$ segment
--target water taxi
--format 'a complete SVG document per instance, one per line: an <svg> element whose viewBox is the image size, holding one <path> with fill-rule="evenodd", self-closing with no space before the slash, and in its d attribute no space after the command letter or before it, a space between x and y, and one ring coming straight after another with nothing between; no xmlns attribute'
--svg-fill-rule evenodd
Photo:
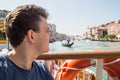
<svg viewBox="0 0 120 80"><path fill-rule="evenodd" d="M0 22L0 44L5 44L7 42L5 34L4 23L2 22Z"/></svg>

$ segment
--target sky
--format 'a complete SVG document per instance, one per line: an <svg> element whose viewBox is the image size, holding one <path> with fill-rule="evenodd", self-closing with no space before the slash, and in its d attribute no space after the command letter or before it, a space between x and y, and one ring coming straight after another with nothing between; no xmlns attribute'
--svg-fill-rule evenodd
<svg viewBox="0 0 120 80"><path fill-rule="evenodd" d="M56 25L56 30L57 32L66 34L71 35L81 35L86 32L88 27L97 26L108 23L108 22L120 20L120 0L0 0L0 9L3 10L3 9L8 10L12 10L18 6L20 5L29 4L34 4L42 7L46 9L49 13L49 17L48 22Z"/></svg>

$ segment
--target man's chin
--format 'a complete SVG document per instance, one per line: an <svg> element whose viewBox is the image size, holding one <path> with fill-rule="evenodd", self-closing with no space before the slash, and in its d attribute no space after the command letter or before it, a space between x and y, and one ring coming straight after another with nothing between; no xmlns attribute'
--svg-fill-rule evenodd
<svg viewBox="0 0 120 80"><path fill-rule="evenodd" d="M44 51L41 53L45 53L49 52L49 49Z"/></svg>

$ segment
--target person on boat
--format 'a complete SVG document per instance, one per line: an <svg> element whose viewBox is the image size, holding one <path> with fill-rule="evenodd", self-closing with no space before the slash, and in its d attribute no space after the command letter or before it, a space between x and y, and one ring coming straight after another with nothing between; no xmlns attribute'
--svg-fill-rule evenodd
<svg viewBox="0 0 120 80"><path fill-rule="evenodd" d="M28 5L23 5L19 6L8 14L6 17L5 22L5 26L6 34L13 48L14 49L7 54L0 54L0 80L54 80L51 74L44 64L40 63L40 62L35 60L39 55L45 53L49 51L49 30L47 20L48 15L47 11L43 8L35 5L33 4L26 4Z"/></svg>
<svg viewBox="0 0 120 80"><path fill-rule="evenodd" d="M69 45L70 39L67 39L67 45Z"/></svg>

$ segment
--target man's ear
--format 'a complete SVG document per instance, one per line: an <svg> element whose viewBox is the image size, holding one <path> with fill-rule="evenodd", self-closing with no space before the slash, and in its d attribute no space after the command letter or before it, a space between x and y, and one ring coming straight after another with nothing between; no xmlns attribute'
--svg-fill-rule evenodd
<svg viewBox="0 0 120 80"><path fill-rule="evenodd" d="M28 30L27 35L29 41L33 43L35 42L35 34L33 30Z"/></svg>

